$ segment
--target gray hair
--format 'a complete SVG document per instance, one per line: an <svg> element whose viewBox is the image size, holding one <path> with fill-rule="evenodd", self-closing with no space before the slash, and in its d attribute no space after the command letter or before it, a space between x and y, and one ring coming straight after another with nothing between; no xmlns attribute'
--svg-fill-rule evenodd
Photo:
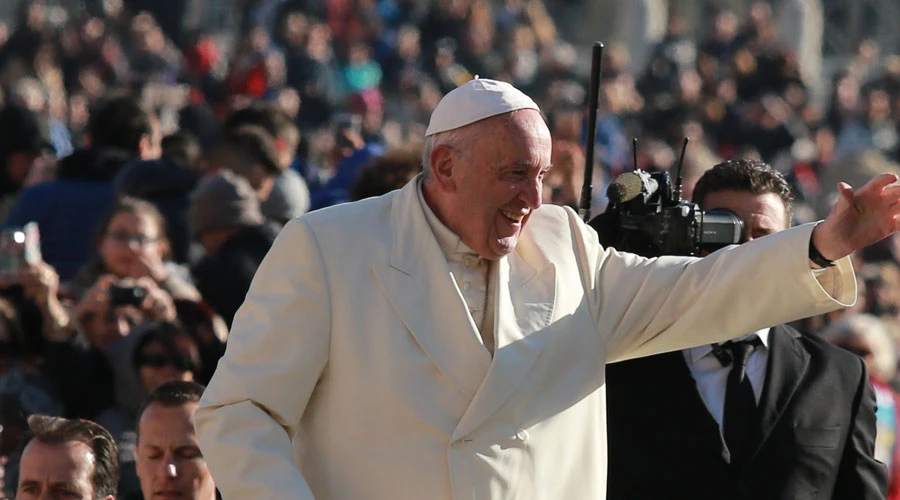
<svg viewBox="0 0 900 500"><path fill-rule="evenodd" d="M473 139L478 128L476 123L432 135L425 138L422 157L423 179L428 180L432 175L432 170L430 157L435 147L445 145L456 148L460 148Z"/></svg>

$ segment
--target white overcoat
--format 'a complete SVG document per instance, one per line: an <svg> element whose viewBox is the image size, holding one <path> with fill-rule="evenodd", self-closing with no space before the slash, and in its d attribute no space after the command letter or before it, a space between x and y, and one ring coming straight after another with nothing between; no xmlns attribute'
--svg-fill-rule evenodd
<svg viewBox="0 0 900 500"><path fill-rule="evenodd" d="M515 252L496 264L495 357L487 353L420 206L416 179L402 189L384 196L310 213L287 224L262 264L233 325L226 351L194 417L202 449L224 499L411 500L476 499L601 500L605 498L607 448L604 363L734 338L746 332L847 306L855 300L857 286L848 258L815 276L806 254L813 225L800 226L718 252L703 259L668 257L650 260L602 248L595 233L569 209L545 205L532 214Z"/></svg>

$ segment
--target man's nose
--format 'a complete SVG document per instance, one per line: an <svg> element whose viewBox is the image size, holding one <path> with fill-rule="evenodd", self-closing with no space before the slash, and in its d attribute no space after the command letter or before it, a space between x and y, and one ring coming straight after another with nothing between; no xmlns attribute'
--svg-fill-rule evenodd
<svg viewBox="0 0 900 500"><path fill-rule="evenodd" d="M520 198L524 201L527 207L534 210L540 207L542 203L543 186L541 178L537 178L529 182L528 185L523 188Z"/></svg>
<svg viewBox="0 0 900 500"><path fill-rule="evenodd" d="M176 478L178 475L178 470L175 461L174 457L170 456L161 461L162 471L162 476L169 478Z"/></svg>

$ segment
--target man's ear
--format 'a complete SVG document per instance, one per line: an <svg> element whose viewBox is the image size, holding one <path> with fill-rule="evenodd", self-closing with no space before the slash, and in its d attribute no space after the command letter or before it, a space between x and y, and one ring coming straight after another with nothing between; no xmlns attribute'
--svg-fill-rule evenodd
<svg viewBox="0 0 900 500"><path fill-rule="evenodd" d="M455 172L455 158L452 148L448 145L436 145L431 152L430 159L432 173L432 177L435 181L443 190L455 191L458 179L454 176Z"/></svg>

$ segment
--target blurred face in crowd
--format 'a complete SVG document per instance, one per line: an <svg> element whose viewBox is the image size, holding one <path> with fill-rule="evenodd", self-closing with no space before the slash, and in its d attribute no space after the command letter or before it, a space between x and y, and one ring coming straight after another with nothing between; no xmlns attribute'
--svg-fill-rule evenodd
<svg viewBox="0 0 900 500"><path fill-rule="evenodd" d="M30 171L37 163L40 158L37 154L29 152L17 152L11 154L6 160L5 168L8 176L15 186L22 186Z"/></svg>
<svg viewBox="0 0 900 500"><path fill-rule="evenodd" d="M150 216L146 214L127 212L120 212L112 218L100 241L99 252L107 271L119 277L131 277L138 278L138 270L143 268L138 265L142 259L157 261L162 259L164 249L160 239L162 235L158 223Z"/></svg>
<svg viewBox="0 0 900 500"><path fill-rule="evenodd" d="M94 453L86 444L79 441L70 441L59 444L48 444L33 439L26 447L21 458L19 480L16 498L20 500L78 499L89 500L94 499L92 479L95 463ZM114 498L110 495L107 499Z"/></svg>
<svg viewBox="0 0 900 500"><path fill-rule="evenodd" d="M467 140L457 146L437 145L431 154L432 180L426 188L426 196L431 195L430 203L446 225L458 235L464 243L484 258L498 259L512 252L532 211L540 207L542 200L542 184L544 175L551 166L551 140L549 131L538 110L525 109L488 119L472 125L478 129L467 135Z"/></svg>
<svg viewBox="0 0 900 500"><path fill-rule="evenodd" d="M757 194L745 191L727 190L722 190L709 192L705 197L703 205L705 210L720 208L728 209L736 213L744 220L745 227L744 242L789 228L790 223L785 205L779 196L773 193Z"/></svg>
<svg viewBox="0 0 900 500"><path fill-rule="evenodd" d="M873 368L874 358L873 350L864 335L854 334L839 342L836 345L861 357L866 363L870 370Z"/></svg>
<svg viewBox="0 0 900 500"><path fill-rule="evenodd" d="M143 495L146 500L167 499L215 500L215 484L200 450L198 440L194 430L194 414L199 404L194 402L172 407L154 403L148 406L142 415L138 424L138 441L136 461L137 474L140 480Z"/></svg>
<svg viewBox="0 0 900 500"><path fill-rule="evenodd" d="M142 348L138 355L137 360L139 375L144 389L149 393L165 383L173 381L194 381L194 372L199 368L199 355L197 347L187 335L181 335L175 339L175 352L158 342L151 342Z"/></svg>

